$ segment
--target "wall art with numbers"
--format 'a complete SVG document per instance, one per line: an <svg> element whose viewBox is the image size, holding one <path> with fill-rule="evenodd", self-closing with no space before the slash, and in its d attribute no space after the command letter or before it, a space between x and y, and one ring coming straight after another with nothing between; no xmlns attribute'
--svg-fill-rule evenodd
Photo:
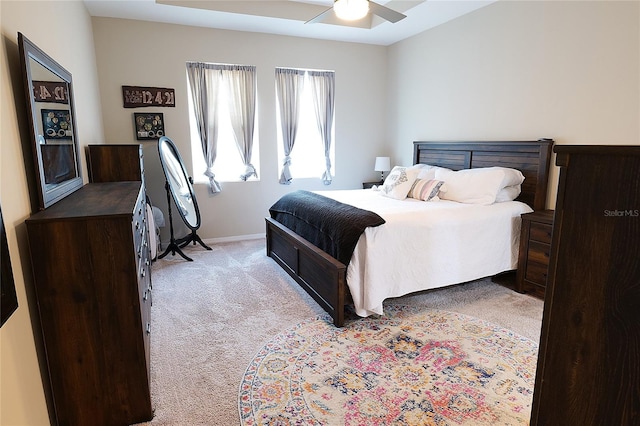
<svg viewBox="0 0 640 426"><path fill-rule="evenodd" d="M63 81L58 82L56 81L38 81L34 80L32 83L33 93L33 97L36 102L45 102L67 104L69 103L69 94L67 82Z"/></svg>
<svg viewBox="0 0 640 426"><path fill-rule="evenodd" d="M175 90L171 88L143 87L137 86L122 86L123 102L123 107L126 108L149 107L175 107Z"/></svg>

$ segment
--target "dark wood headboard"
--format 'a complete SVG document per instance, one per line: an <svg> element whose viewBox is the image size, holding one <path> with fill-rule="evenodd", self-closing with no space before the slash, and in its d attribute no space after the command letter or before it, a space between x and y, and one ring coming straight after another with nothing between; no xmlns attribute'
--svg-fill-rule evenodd
<svg viewBox="0 0 640 426"><path fill-rule="evenodd" d="M546 208L547 189L553 140L549 139L541 139L536 141L457 141L453 142L429 141L418 141L414 142L413 164L430 164L455 170L496 166L512 168L520 170L525 177L522 187L522 191L517 200L526 203L535 210L542 210Z"/></svg>

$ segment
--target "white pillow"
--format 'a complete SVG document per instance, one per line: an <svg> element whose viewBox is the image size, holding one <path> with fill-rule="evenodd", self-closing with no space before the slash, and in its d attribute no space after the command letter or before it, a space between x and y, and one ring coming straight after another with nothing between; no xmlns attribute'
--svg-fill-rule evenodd
<svg viewBox="0 0 640 426"><path fill-rule="evenodd" d="M422 165L422 167L419 172L417 178L418 179L430 180L434 180L435 178L436 170L440 169L441 170L450 170L450 169L437 166L429 165Z"/></svg>
<svg viewBox="0 0 640 426"><path fill-rule="evenodd" d="M496 197L496 203L501 202L512 201L516 199L520 195L521 191L521 185L511 185L513 186L508 186L501 189L498 193Z"/></svg>
<svg viewBox="0 0 640 426"><path fill-rule="evenodd" d="M455 201L463 203L488 205L495 203L498 192L503 188L503 183L506 179L506 172L497 168L478 168L476 169L465 169L457 171L436 170L436 179L441 180L445 182L445 191L441 191L439 196L441 199Z"/></svg>
<svg viewBox="0 0 640 426"><path fill-rule="evenodd" d="M510 168L498 167L492 167L492 169L498 169L505 172L505 177L502 183L502 187L496 197L496 202L503 202L515 200L521 192L521 185L525 179L524 175L519 170Z"/></svg>
<svg viewBox="0 0 640 426"><path fill-rule="evenodd" d="M388 197L400 200L404 200L416 179L419 169L419 168L395 166L389 174L380 188L381 194Z"/></svg>
<svg viewBox="0 0 640 426"><path fill-rule="evenodd" d="M500 167L489 167L484 169L495 170L500 170L504 172L505 176L501 185L501 189L508 187L522 184L525 178L523 174L519 170L510 168Z"/></svg>

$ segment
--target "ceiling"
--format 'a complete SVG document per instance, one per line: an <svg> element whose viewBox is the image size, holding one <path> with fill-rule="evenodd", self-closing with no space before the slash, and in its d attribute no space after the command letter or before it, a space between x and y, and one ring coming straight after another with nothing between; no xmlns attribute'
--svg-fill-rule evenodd
<svg viewBox="0 0 640 426"><path fill-rule="evenodd" d="M334 18L329 18L330 23L304 24L309 20L331 7L334 0L161 0L83 0L91 16L129 19L224 29L363 43L387 46L490 4L498 0L379 0L378 3L405 14L406 18L396 23L387 22L378 17L366 17L362 21L351 26Z"/></svg>

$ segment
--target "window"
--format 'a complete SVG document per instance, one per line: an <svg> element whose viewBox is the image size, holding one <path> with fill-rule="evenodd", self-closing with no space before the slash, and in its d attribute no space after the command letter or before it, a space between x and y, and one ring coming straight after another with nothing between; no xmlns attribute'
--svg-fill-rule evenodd
<svg viewBox="0 0 640 426"><path fill-rule="evenodd" d="M220 188L215 181L228 181L257 180L259 175L259 146L257 136L257 104L255 66L248 66L187 62L187 75L189 94L189 110L194 180L198 182L209 182L213 192L218 192ZM204 148L202 139L206 141Z"/></svg>
<svg viewBox="0 0 640 426"><path fill-rule="evenodd" d="M283 68L276 68L276 91L278 130L278 153L280 182L286 184L294 178L322 178L325 184L330 184L332 180L335 148L333 127L334 119L334 72Z"/></svg>

